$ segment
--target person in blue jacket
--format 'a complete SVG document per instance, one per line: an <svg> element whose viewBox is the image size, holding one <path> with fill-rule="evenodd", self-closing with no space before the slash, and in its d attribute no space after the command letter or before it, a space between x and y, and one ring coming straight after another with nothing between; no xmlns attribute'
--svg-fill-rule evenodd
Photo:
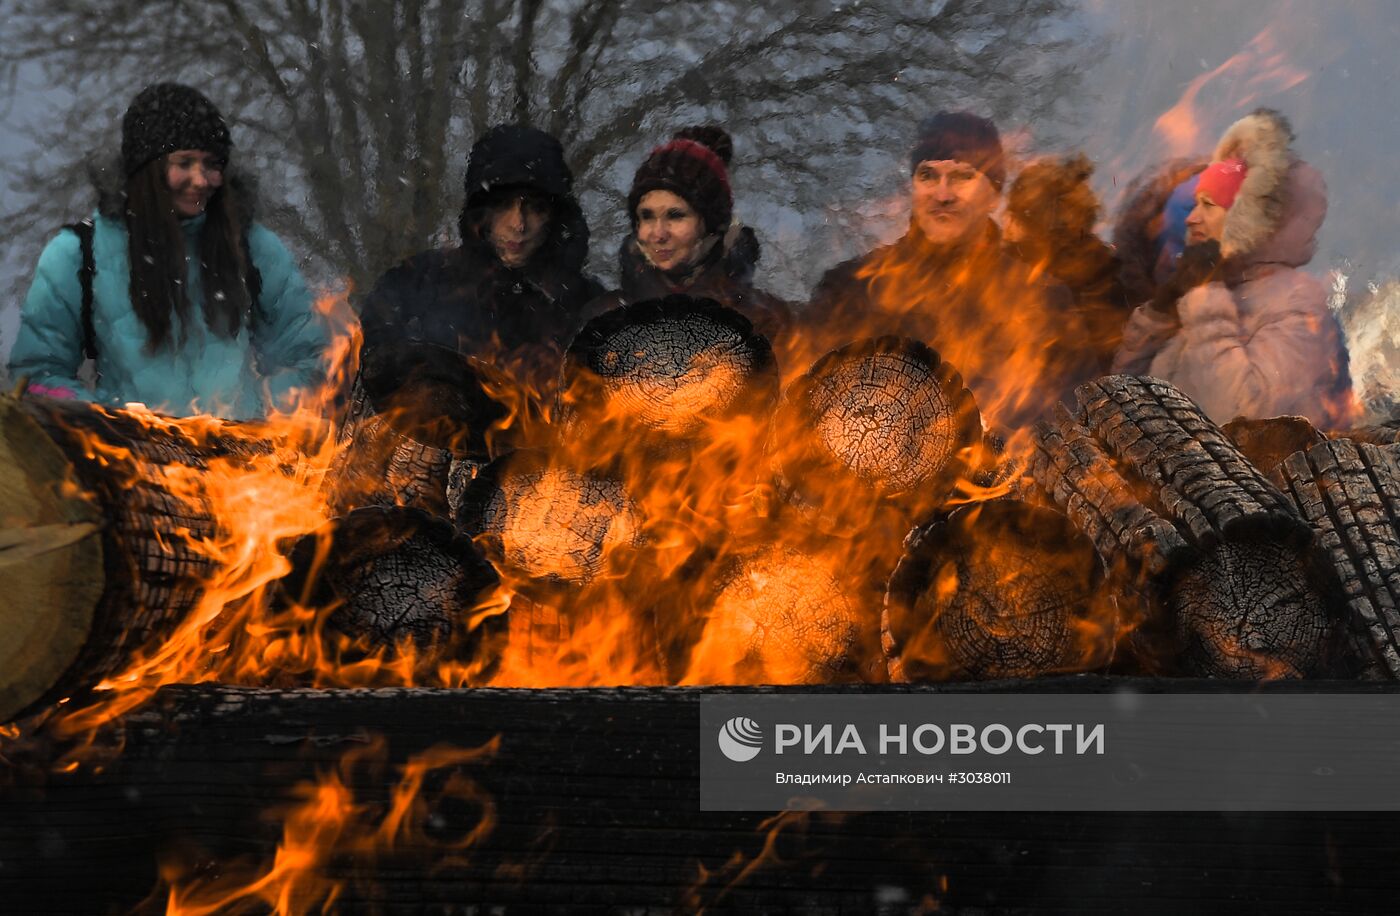
<svg viewBox="0 0 1400 916"><path fill-rule="evenodd" d="M54 396L83 398L114 407L138 401L154 411L177 416L209 414L228 419L254 419L292 406L298 393L312 391L324 381L329 339L327 324L314 309L305 282L290 253L273 233L252 220L250 191L228 169L232 144L227 125L213 104L197 90L179 84L159 82L139 92L122 118L121 188L99 189L99 205L90 219L60 231L43 250L22 309L20 327L8 364L12 378L28 377L31 391ZM90 389L77 376L85 357L95 360L96 382Z"/></svg>

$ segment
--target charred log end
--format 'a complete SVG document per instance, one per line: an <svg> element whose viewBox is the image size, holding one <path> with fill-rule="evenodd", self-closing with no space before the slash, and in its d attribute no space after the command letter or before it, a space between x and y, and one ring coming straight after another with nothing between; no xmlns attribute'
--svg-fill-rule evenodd
<svg viewBox="0 0 1400 916"><path fill-rule="evenodd" d="M852 585L831 562L814 554L788 547L775 547L732 560L721 572L703 633L691 653L685 683L804 684L884 680L884 664L877 647L878 618L873 608L861 600Z"/></svg>
<svg viewBox="0 0 1400 916"><path fill-rule="evenodd" d="M806 502L822 507L824 514L841 515L840 509L827 504L859 494L861 499L883 498L913 504L915 514L923 515L939 506L965 471L968 457L982 442L981 415L957 371L921 342L900 338L887 337L856 342L826 355L788 388L775 425L773 449L782 473Z"/></svg>
<svg viewBox="0 0 1400 916"><path fill-rule="evenodd" d="M419 649L438 648L441 655L461 661L476 660L487 669L499 653L506 622L494 614L475 621L473 612L484 593L498 582L494 569L467 539L456 537L450 525L417 510L404 508L362 508L299 540L291 555L293 570L283 581L281 591L286 600L331 609L326 625L347 639L354 654L370 654L410 643Z"/></svg>
<svg viewBox="0 0 1400 916"><path fill-rule="evenodd" d="M562 405L566 437L588 440L600 449L686 447L708 438L705 429L711 424L742 416L766 416L777 398L778 376L771 345L742 314L712 301L679 294L621 307L591 320L580 332L565 354Z"/></svg>
<svg viewBox="0 0 1400 916"><path fill-rule="evenodd" d="M1058 672L1086 670L1106 664L1113 652L1116 610L1097 588L1104 573L1091 544L1057 512L1006 499L968 506L913 536L887 593L884 640L909 680L1022 677Z"/></svg>
<svg viewBox="0 0 1400 916"><path fill-rule="evenodd" d="M1222 430L1254 466L1267 476L1272 476L1276 468L1293 453L1307 449L1327 439L1306 418L1295 416L1261 419L1237 418L1223 425Z"/></svg>
<svg viewBox="0 0 1400 916"><path fill-rule="evenodd" d="M594 580L605 568L613 551L640 546L643 536L643 513L619 480L576 470L539 452L521 450L491 462L467 488L456 516L457 531L482 543L491 559L524 579L545 586L582 586Z"/></svg>
<svg viewBox="0 0 1400 916"><path fill-rule="evenodd" d="M101 533L102 515L95 503L75 490L72 464L33 418L22 412L13 398L0 398L0 554L0 635L0 721L8 721L45 695L60 680L86 643L104 587L104 550Z"/></svg>
<svg viewBox="0 0 1400 916"><path fill-rule="evenodd" d="M1180 649L1178 661L1180 674L1245 679L1299 678L1315 673L1325 664L1333 623L1325 593L1313 572L1306 553L1288 545L1268 542L1220 543L1203 552L1195 562L1182 569L1167 592L1166 605Z"/></svg>
<svg viewBox="0 0 1400 916"><path fill-rule="evenodd" d="M447 348L425 343L402 343L373 349L366 356L352 394L350 410L340 434L341 449L328 480L331 511L343 513L362 506L416 506L439 516L449 515L448 491L450 467L459 462L484 463L488 454L488 433L507 415L506 407L493 398L490 390L502 384L488 368Z"/></svg>

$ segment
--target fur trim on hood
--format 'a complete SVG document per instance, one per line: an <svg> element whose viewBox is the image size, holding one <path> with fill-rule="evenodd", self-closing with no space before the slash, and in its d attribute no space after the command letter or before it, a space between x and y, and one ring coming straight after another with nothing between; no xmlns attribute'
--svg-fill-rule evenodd
<svg viewBox="0 0 1400 916"><path fill-rule="evenodd" d="M1227 130L1216 147L1211 161L1221 161L1237 157L1245 162L1248 171L1234 202L1227 213L1221 245L1223 256L1237 258L1253 253L1280 228L1284 220L1287 203L1287 175L1297 159L1292 149L1294 135L1288 120L1277 111L1261 108L1236 122Z"/></svg>

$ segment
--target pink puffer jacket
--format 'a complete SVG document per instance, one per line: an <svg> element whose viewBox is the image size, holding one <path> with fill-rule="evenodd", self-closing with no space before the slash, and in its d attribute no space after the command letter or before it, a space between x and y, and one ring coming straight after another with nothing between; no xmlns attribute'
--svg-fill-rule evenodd
<svg viewBox="0 0 1400 916"><path fill-rule="evenodd" d="M1312 259L1327 207L1326 184L1317 170L1292 156L1288 124L1277 113L1260 111L1232 125L1217 149L1215 159L1242 156L1251 170L1227 217L1222 249L1227 258L1224 280L1194 288L1178 301L1179 323L1144 305L1132 314L1113 368L1116 372L1157 377L1173 382L1219 424L1237 417L1305 416L1322 429L1337 429L1348 423L1351 395L1347 353L1340 325L1328 306L1325 288L1318 280L1298 269Z"/></svg>

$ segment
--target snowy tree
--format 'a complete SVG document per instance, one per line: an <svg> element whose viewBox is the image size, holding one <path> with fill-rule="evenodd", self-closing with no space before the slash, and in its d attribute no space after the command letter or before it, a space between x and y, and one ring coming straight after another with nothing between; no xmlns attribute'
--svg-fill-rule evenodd
<svg viewBox="0 0 1400 916"><path fill-rule="evenodd" d="M634 0L217 0L194 4L173 0L0 0L6 36L0 51L0 77L40 66L49 87L66 92L67 105L34 131L42 157L0 164L11 195L0 220L2 235L35 254L49 233L90 206L84 175L93 157L115 153L121 112L137 90L157 78L187 81L213 98L233 124L236 157L263 180L263 220L313 261L318 276L348 278L363 290L383 268L414 251L445 240L460 204L465 152L476 134L499 121L527 122L556 133L568 149L594 230L593 269L609 274L630 174L647 149L684 124L715 120L735 135L737 211L765 235L767 283L790 295L802 293L822 263L868 243L903 177L898 167L919 118L941 107L967 106L999 119L1005 129L1064 124L1087 38L1070 0L782 2Z"/></svg>

